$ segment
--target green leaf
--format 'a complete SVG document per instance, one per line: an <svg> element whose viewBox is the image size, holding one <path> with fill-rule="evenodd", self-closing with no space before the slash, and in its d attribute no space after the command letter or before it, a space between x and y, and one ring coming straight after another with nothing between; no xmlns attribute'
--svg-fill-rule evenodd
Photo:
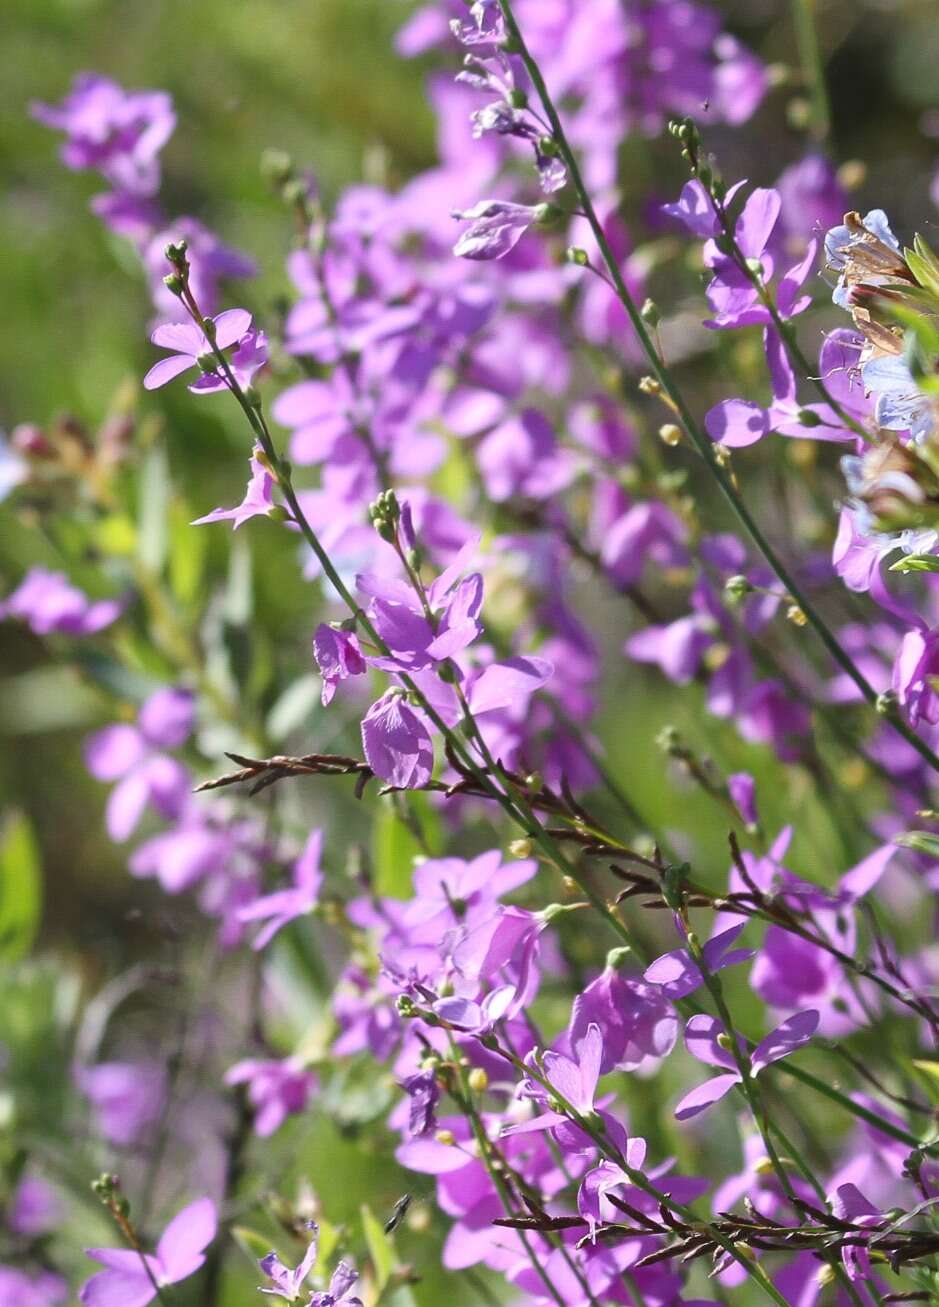
<svg viewBox="0 0 939 1307"><path fill-rule="evenodd" d="M168 518L171 488L169 467L165 447L160 443L155 443L148 451L144 459L140 475L138 509L138 558L146 569L156 575L160 572L166 559L168 542Z"/></svg>
<svg viewBox="0 0 939 1307"><path fill-rule="evenodd" d="M125 513L112 513L101 520L94 529L94 537L97 548L109 556L128 558L133 556L137 549L137 532L133 522Z"/></svg>
<svg viewBox="0 0 939 1307"><path fill-rule="evenodd" d="M299 727L310 720L320 702L322 681L319 677L311 673L300 677L289 685L278 698L269 711L266 723L266 730L272 741L278 743Z"/></svg>
<svg viewBox="0 0 939 1307"><path fill-rule="evenodd" d="M415 859L423 853L421 844L391 803L386 803L380 810L373 825L372 840L372 859L375 876L375 890L378 895L401 899L409 897L412 891L412 874Z"/></svg>
<svg viewBox="0 0 939 1307"><path fill-rule="evenodd" d="M191 522L194 515L189 505L182 500L172 506L170 527L169 574L172 592L181 605L187 606L195 602L200 594L211 533L205 529L192 527Z"/></svg>
<svg viewBox="0 0 939 1307"><path fill-rule="evenodd" d="M0 957L6 962L16 961L29 952L38 930L41 914L42 886L39 848L29 819L22 812L13 812L7 816L0 834Z"/></svg>
<svg viewBox="0 0 939 1307"><path fill-rule="evenodd" d="M895 838L894 843L931 857L939 858L939 835L921 831L911 831Z"/></svg>
<svg viewBox="0 0 939 1307"><path fill-rule="evenodd" d="M257 1263L271 1251L271 1238L249 1228L242 1226L233 1226L231 1230L231 1236L253 1264Z"/></svg>
<svg viewBox="0 0 939 1307"><path fill-rule="evenodd" d="M939 557L928 555L908 555L891 564L889 571L902 573L915 572L939 572Z"/></svg>
<svg viewBox="0 0 939 1307"><path fill-rule="evenodd" d="M376 1297L382 1294L397 1263L393 1242L371 1210L367 1205L362 1205L361 1211L363 1230L374 1272Z"/></svg>
<svg viewBox="0 0 939 1307"><path fill-rule="evenodd" d="M934 1105L939 1105L939 1062L928 1060L913 1059L911 1064L920 1074L925 1086L926 1090Z"/></svg>

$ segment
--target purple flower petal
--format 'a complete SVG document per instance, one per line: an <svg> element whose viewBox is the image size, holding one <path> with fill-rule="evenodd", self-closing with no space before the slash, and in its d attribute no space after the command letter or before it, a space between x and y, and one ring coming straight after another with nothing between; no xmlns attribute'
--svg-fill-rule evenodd
<svg viewBox="0 0 939 1307"><path fill-rule="evenodd" d="M726 1074L714 1077L700 1084L683 1097L675 1108L674 1114L677 1120L689 1120L704 1111L725 1096L736 1084L740 1083L740 1076L736 1074Z"/></svg>
<svg viewBox="0 0 939 1307"><path fill-rule="evenodd" d="M768 1065L784 1057L803 1046L812 1038L819 1024L819 1011L810 1009L795 1014L782 1023L756 1046L751 1057L751 1074L755 1076Z"/></svg>

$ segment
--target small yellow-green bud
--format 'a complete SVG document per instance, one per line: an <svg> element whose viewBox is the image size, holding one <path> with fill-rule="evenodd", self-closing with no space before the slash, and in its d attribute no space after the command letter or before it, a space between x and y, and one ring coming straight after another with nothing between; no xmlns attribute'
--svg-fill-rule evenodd
<svg viewBox="0 0 939 1307"><path fill-rule="evenodd" d="M790 603L787 608L786 613L787 620L797 627L804 627L807 623L807 617L801 606L795 603Z"/></svg>
<svg viewBox="0 0 939 1307"><path fill-rule="evenodd" d="M509 853L512 857L520 859L526 859L530 857L533 850L533 844L531 840L527 838L521 839L514 840L509 843L508 848Z"/></svg>
<svg viewBox="0 0 939 1307"><path fill-rule="evenodd" d="M488 1075L484 1068L480 1067L474 1067L468 1074L467 1081L471 1090L475 1093L484 1093L488 1087L489 1079Z"/></svg>
<svg viewBox="0 0 939 1307"><path fill-rule="evenodd" d="M724 586L724 593L729 601L738 602L754 591L754 587L745 575L737 574L728 578Z"/></svg>
<svg viewBox="0 0 939 1307"><path fill-rule="evenodd" d="M437 1143L447 1146L453 1146L456 1142L456 1138L452 1130L446 1129L441 1129L436 1131L434 1137Z"/></svg>
<svg viewBox="0 0 939 1307"><path fill-rule="evenodd" d="M680 427L673 423L665 423L659 429L659 437L667 446L674 447L680 444L682 437L682 432Z"/></svg>

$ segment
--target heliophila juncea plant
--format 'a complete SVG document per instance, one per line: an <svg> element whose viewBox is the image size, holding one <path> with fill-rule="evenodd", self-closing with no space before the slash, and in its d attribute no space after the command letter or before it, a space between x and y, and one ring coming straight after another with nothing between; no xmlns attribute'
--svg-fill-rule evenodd
<svg viewBox="0 0 939 1307"><path fill-rule="evenodd" d="M313 1307L514 1300L539 1306L939 1302L938 962L931 936L939 860L939 625L939 257L923 234L900 241L883 209L855 212L825 141L830 116L808 0L793 3L813 148L764 186L721 171L780 78L698 2L439 0L412 13L388 58L432 57L440 159L396 187L363 182L327 198L304 163L270 151L263 163L287 264L276 306L251 292L255 263L195 217L167 214L161 174L175 133L199 134L168 96L82 73L59 104L35 104L33 116L63 135L63 164L104 178L92 207L152 293L150 367L107 413L20 423L2 453L9 512L42 530L47 560L15 580L1 610L79 680L97 725L81 743L109 839L121 848L151 934L127 932L91 974L57 978L30 951L36 850L23 820L6 826L1 934L34 1024L9 1049L11 1085L0 1129L5 1196L0 1303L126 1307L249 1303L256 1291ZM55 1083L33 1096L18 1060L40 1029ZM661 158L673 191L636 195L628 162ZM180 411L200 434L194 459L173 437Z"/></svg>

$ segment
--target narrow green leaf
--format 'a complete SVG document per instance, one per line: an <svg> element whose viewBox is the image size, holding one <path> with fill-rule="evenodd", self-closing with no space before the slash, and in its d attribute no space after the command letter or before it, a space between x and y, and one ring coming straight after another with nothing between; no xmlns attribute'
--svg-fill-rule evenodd
<svg viewBox="0 0 939 1307"><path fill-rule="evenodd" d="M361 1211L363 1230L374 1272L376 1296L381 1296L396 1265L396 1256L391 1238L385 1232L382 1224L367 1205L362 1205Z"/></svg>
<svg viewBox="0 0 939 1307"><path fill-rule="evenodd" d="M180 501L173 504L171 515L170 532L169 570L170 582L174 596L180 604L187 606L195 602L201 590L210 535L210 531L190 526L195 514L186 502Z"/></svg>
<svg viewBox="0 0 939 1307"><path fill-rule="evenodd" d="M894 842L903 847L934 857L939 858L939 835L921 831L911 831L895 838Z"/></svg>
<svg viewBox="0 0 939 1307"><path fill-rule="evenodd" d="M292 732L310 720L320 701L322 681L319 677L311 673L300 677L289 685L278 698L269 711L266 724L267 733L275 743L279 743Z"/></svg>
<svg viewBox="0 0 939 1307"><path fill-rule="evenodd" d="M39 848L29 819L22 812L12 812L7 817L0 832L0 956L6 963L17 960L29 952L38 930L41 914L42 886Z"/></svg>
<svg viewBox="0 0 939 1307"><path fill-rule="evenodd" d="M144 458L140 476L138 506L138 557L145 568L155 574L160 572L166 560L168 544L168 520L171 488L169 467L165 447L160 443L154 443Z"/></svg>
<svg viewBox="0 0 939 1307"><path fill-rule="evenodd" d="M373 826L372 843L372 859L375 875L375 890L379 895L397 898L407 898L411 893L414 861L423 851L420 843L389 802L379 810Z"/></svg>
<svg viewBox="0 0 939 1307"><path fill-rule="evenodd" d="M912 572L939 572L939 557L928 555L908 555L898 560L890 566L889 570L893 572L905 573Z"/></svg>
<svg viewBox="0 0 939 1307"><path fill-rule="evenodd" d="M233 1226L231 1230L232 1237L237 1245L246 1255L252 1264L256 1264L272 1250L270 1237L244 1226Z"/></svg>

